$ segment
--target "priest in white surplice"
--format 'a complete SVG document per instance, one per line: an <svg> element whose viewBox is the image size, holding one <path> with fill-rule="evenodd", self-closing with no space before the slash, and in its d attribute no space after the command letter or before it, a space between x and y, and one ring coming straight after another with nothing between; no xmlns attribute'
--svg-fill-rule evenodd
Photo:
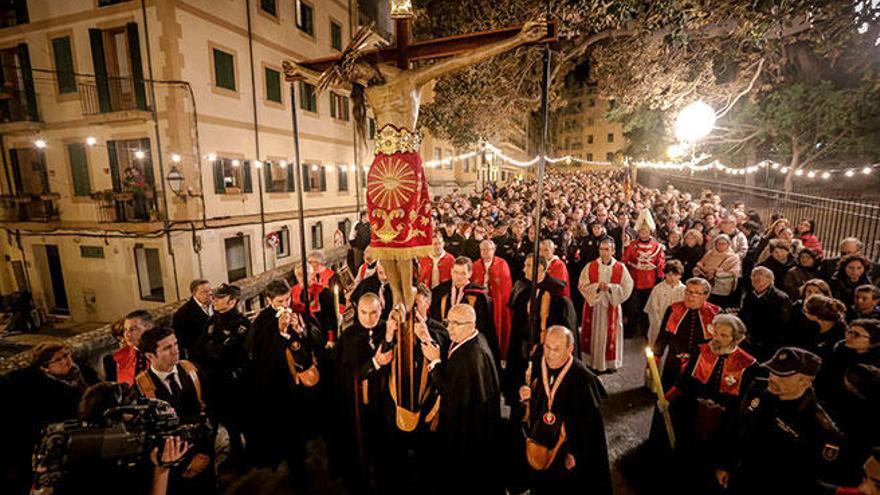
<svg viewBox="0 0 880 495"><path fill-rule="evenodd" d="M624 265L613 258L615 243L612 238L606 237L599 242L600 257L586 265L580 275L578 287L585 300L583 312L580 348L584 355L584 364L599 372L619 369L623 364L623 351L624 353L622 310L621 305L630 297L633 287L633 282L628 271Z"/></svg>

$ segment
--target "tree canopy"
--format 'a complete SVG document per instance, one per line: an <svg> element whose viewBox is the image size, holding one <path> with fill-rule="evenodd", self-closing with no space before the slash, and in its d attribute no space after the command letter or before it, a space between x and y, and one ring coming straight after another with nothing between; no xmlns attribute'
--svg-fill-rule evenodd
<svg viewBox="0 0 880 495"><path fill-rule="evenodd" d="M566 105L560 89L573 66L587 63L589 80L603 96L616 101L608 117L622 123L630 143L627 154L658 159L673 140L670 130L674 115L686 104L701 99L714 107L719 117L717 129L700 145L715 156L743 164L754 158L772 158L797 167L877 153L880 142L880 107L877 103L880 84L880 3L875 0L812 0L724 1L704 0L652 2L637 0L550 0L550 11L559 24L561 41L553 50L551 108L558 109ZM422 122L436 134L462 146L497 135L498 131L539 106L541 48L525 47L438 81L434 103L425 106ZM436 37L518 24L543 13L544 6L528 0L417 0L416 36Z"/></svg>

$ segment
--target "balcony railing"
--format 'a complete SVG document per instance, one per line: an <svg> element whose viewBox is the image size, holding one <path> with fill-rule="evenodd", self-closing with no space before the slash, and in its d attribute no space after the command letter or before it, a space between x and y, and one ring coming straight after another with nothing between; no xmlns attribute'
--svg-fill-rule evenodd
<svg viewBox="0 0 880 495"><path fill-rule="evenodd" d="M0 220L8 222L17 222L40 221L45 222L59 220L59 211L56 204L57 195L49 193L47 194L17 194L0 196Z"/></svg>
<svg viewBox="0 0 880 495"><path fill-rule="evenodd" d="M0 123L23 122L35 122L39 121L39 116L36 112L32 112L28 102L31 97L35 102L37 98L36 92L29 95L26 91L16 89L0 88Z"/></svg>
<svg viewBox="0 0 880 495"><path fill-rule="evenodd" d="M104 80L92 79L88 81L81 81L77 83L83 115L96 115L104 113L127 111L145 111L150 110L150 103L145 90L143 81L130 78L108 78ZM106 90L101 89L106 82Z"/></svg>

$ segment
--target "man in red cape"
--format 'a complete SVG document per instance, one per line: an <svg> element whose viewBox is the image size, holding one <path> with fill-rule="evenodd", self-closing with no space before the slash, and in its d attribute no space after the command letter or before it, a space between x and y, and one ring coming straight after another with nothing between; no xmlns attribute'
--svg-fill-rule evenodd
<svg viewBox="0 0 880 495"><path fill-rule="evenodd" d="M510 299L512 288L512 281L509 267L506 261L499 257L495 256L496 246L492 240L485 240L480 243L480 250L481 258L474 263L470 282L487 287L493 302L493 317L497 334L501 360L506 362L511 329L511 312L507 303Z"/></svg>
<svg viewBox="0 0 880 495"><path fill-rule="evenodd" d="M433 238L432 247L433 251L431 255L419 259L419 272L418 283L423 284L432 289L441 283L450 280L452 267L454 263L455 259L452 255L444 250L445 243L442 233L435 232Z"/></svg>

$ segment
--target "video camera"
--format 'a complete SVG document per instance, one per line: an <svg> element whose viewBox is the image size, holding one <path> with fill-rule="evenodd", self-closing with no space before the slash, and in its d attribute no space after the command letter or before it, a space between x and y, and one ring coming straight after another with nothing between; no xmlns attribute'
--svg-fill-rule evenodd
<svg viewBox="0 0 880 495"><path fill-rule="evenodd" d="M197 423L182 424L173 408L165 401L143 397L135 397L127 400L125 404L110 408L103 413L105 424L89 424L75 419L46 426L42 441L34 457L34 470L37 486L51 486L56 484L71 470L103 463L110 463L120 466L132 466L149 461L151 450L158 448L160 458L166 437L177 437L192 444L208 437L214 431L204 414Z"/></svg>

